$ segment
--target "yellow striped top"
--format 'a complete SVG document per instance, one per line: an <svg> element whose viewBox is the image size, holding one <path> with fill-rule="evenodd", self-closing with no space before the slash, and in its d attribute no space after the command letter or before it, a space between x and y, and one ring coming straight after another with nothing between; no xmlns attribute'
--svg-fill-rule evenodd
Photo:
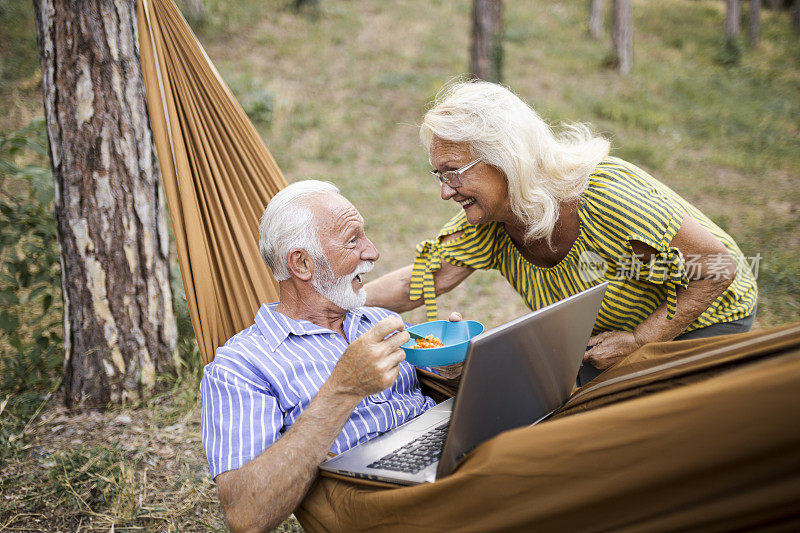
<svg viewBox="0 0 800 533"><path fill-rule="evenodd" d="M737 262L737 274L733 282L719 298L688 327L687 331L742 318L753 312L757 297L757 285L749 264L732 238L695 207L641 169L617 158L608 157L596 167L580 200L578 209L580 224L578 236L568 253L559 263L551 267L536 266L525 259L499 221L476 225L468 223L463 209L447 223L436 238L418 244L412 273L410 297L414 300L424 297L429 321L437 317L433 274L440 269L443 260L455 265L477 269L496 269L507 279L533 311L606 281L610 282L594 328L594 334L604 331L631 331L666 300L669 319L675 315L678 288L687 286L700 264L692 257L684 258L680 251L669 245L682 223L684 214L688 214L720 240ZM643 242L658 251L647 264L635 255L630 240ZM455 233L459 235L444 244L441 239ZM713 268L713 258L707 269Z"/></svg>

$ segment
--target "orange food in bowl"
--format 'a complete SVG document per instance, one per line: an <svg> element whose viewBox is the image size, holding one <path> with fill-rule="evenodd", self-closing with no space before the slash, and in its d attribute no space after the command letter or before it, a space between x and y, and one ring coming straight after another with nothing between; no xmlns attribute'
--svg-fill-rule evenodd
<svg viewBox="0 0 800 533"><path fill-rule="evenodd" d="M443 342L432 334L431 334L422 339L418 339L415 345L411 348L420 349L424 349L441 347L445 346Z"/></svg>

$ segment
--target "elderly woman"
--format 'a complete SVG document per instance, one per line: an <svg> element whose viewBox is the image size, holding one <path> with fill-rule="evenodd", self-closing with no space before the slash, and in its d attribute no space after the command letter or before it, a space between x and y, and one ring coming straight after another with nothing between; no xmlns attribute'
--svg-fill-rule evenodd
<svg viewBox="0 0 800 533"><path fill-rule="evenodd" d="M757 285L735 241L689 202L636 166L609 155L609 141L592 135L584 125L573 125L557 136L532 108L503 86L479 81L453 83L445 88L425 116L420 133L441 188L441 199L459 203L459 212L443 227L436 239L419 243L414 263L367 284L368 304L402 312L419 306L424 298L430 320L436 317L435 296L450 291L477 269L496 269L510 282L531 309L537 309L605 281L609 283L578 381L584 383L645 343L747 331L755 318Z"/></svg>

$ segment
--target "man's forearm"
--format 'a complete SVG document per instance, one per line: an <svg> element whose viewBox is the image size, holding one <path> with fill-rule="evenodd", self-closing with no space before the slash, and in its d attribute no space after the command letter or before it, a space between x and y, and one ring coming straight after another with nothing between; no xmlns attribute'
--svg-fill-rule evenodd
<svg viewBox="0 0 800 533"><path fill-rule="evenodd" d="M260 455L237 470L226 472L217 477L221 500L231 531L268 531L275 527L293 511L303 498L317 474L318 465L324 460L329 450L360 398L339 393L326 382L318 394L294 425L277 441Z"/></svg>
<svg viewBox="0 0 800 533"><path fill-rule="evenodd" d="M648 317L632 331L639 346L653 342L669 341L684 332L688 326L708 308L726 289L734 278L722 277L718 279L701 279L691 281L686 289L677 294L677 310L675 316L671 319L667 319L667 303L663 303Z"/></svg>

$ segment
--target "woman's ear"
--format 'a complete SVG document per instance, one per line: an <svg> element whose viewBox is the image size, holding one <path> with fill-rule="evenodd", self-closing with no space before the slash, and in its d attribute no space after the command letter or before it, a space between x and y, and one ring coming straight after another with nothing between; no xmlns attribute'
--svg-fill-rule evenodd
<svg viewBox="0 0 800 533"><path fill-rule="evenodd" d="M309 281L312 279L314 271L314 262L306 251L302 249L293 249L288 253L287 262L287 268L294 277L304 281Z"/></svg>

